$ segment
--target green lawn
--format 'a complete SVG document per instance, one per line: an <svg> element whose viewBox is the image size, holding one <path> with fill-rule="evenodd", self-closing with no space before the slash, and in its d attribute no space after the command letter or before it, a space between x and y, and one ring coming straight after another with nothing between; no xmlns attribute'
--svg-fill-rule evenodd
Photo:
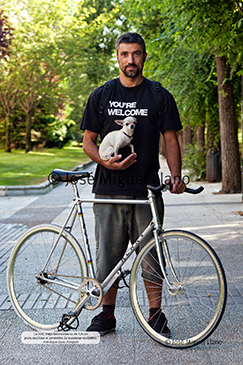
<svg viewBox="0 0 243 365"><path fill-rule="evenodd" d="M40 183L47 180L49 174L54 168L67 169L71 169L78 165L82 164L85 162L89 161L89 159L80 147L65 147L62 149L51 149L40 152L31 152L26 154L24 151L12 151L10 154L0 150L0 185L10 186L19 185L31 185Z"/></svg>

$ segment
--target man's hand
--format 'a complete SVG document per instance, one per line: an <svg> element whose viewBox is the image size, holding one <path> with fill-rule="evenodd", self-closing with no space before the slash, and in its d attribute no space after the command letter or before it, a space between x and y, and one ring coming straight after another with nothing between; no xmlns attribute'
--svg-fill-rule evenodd
<svg viewBox="0 0 243 365"><path fill-rule="evenodd" d="M122 158L122 155L115 156L113 157L108 161L102 160L100 157L99 153L99 149L97 145L97 141L98 133L95 133L90 131L86 129L84 133L83 148L83 149L87 156L88 156L95 162L105 167L110 170L124 170L136 162L137 154L133 153L126 158L122 161L119 160Z"/></svg>
<svg viewBox="0 0 243 365"><path fill-rule="evenodd" d="M106 161L102 160L102 165L108 169L113 170L124 170L131 166L131 165L137 161L136 159L137 155L136 153L132 153L134 154L130 154L127 158L122 161L119 160L122 158L122 155L118 155L111 158L110 160Z"/></svg>
<svg viewBox="0 0 243 365"><path fill-rule="evenodd" d="M175 177L171 179L172 190L169 191L172 193L177 194L181 194L185 191L186 187L186 186L183 182L179 176Z"/></svg>
<svg viewBox="0 0 243 365"><path fill-rule="evenodd" d="M135 153L131 154L126 158L122 161L119 160L122 158L122 155L115 156L110 159L111 160L106 161L101 159L98 148L97 144L97 140L98 134L88 130L85 130L83 142L83 149L86 154L95 162L111 170L124 170L126 169L134 163L136 162L137 154Z"/></svg>

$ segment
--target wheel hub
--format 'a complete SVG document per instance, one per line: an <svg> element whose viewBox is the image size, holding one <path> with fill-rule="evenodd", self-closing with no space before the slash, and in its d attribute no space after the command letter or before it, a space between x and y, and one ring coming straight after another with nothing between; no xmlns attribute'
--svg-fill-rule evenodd
<svg viewBox="0 0 243 365"><path fill-rule="evenodd" d="M48 280L48 276L47 273L40 272L36 277L38 282L43 285L47 284L47 281L44 279L47 278Z"/></svg>
<svg viewBox="0 0 243 365"><path fill-rule="evenodd" d="M183 295L185 291L184 286L179 283L175 283L177 284L174 284L169 287L168 288L169 294L173 296L177 294L179 295Z"/></svg>

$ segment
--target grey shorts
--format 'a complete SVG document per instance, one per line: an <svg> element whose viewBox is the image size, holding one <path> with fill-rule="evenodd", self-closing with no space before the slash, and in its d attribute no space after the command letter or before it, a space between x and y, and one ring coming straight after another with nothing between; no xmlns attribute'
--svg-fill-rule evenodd
<svg viewBox="0 0 243 365"><path fill-rule="evenodd" d="M96 250L96 259L97 279L102 282L124 255L127 249L129 241L134 242L144 230L152 219L151 212L149 205L117 204L104 204L94 203L93 209L95 216L95 228ZM98 195L97 193L96 198L109 199L145 199L147 198L115 195L117 196ZM163 223L164 209L163 201L161 196L156 196L157 206L161 223ZM142 242L136 253L154 236L152 232L145 242ZM147 275L146 280L159 281L158 279L154 279L154 275L145 274ZM147 273L152 270L150 269L144 271Z"/></svg>

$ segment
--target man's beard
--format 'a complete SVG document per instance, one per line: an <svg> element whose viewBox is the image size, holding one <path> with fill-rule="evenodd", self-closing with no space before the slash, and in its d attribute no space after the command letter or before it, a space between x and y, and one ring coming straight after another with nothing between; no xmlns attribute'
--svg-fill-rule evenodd
<svg viewBox="0 0 243 365"><path fill-rule="evenodd" d="M125 66L125 67L122 71L125 75L126 76L130 78L135 78L140 74L141 70L136 64L132 64ZM129 67L131 66L136 67L136 69L128 71L127 70L128 66Z"/></svg>

